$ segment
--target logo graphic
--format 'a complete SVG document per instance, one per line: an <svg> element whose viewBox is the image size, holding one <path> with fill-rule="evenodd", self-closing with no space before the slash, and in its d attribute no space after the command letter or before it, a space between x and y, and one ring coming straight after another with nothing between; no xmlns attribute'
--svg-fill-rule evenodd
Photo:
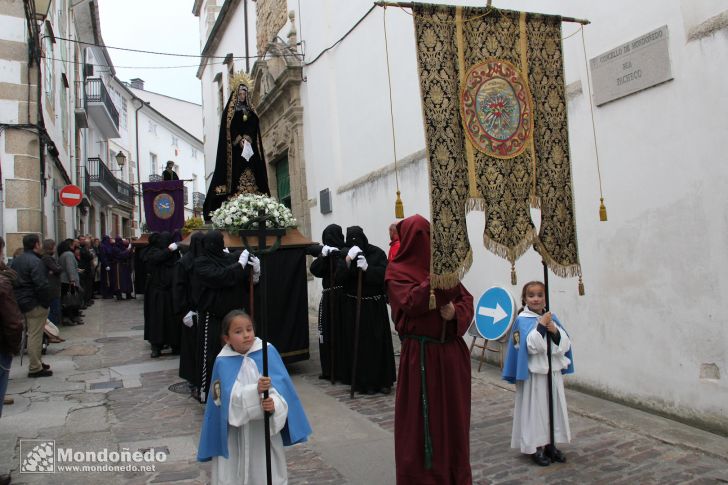
<svg viewBox="0 0 728 485"><path fill-rule="evenodd" d="M470 68L466 74L464 86L461 93L460 104L461 114L467 136L476 149L490 156L502 159L512 158L520 154L528 145L533 133L533 114L532 101L527 82L517 68L507 61L496 59L489 59Z"/></svg>
<svg viewBox="0 0 728 485"><path fill-rule="evenodd" d="M20 439L20 457L21 461L20 470L21 473L55 473L55 440L46 440Z"/></svg>
<svg viewBox="0 0 728 485"><path fill-rule="evenodd" d="M171 195L167 193L161 193L154 198L153 202L153 206L154 214L159 218L165 220L171 218L174 213L175 209L175 204L173 199Z"/></svg>

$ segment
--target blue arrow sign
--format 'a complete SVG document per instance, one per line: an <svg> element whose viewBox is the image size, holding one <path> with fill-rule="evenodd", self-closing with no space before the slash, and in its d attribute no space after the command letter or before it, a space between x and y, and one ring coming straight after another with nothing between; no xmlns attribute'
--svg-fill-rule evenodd
<svg viewBox="0 0 728 485"><path fill-rule="evenodd" d="M481 337L488 340L497 340L504 336L508 331L514 320L516 311L514 298L509 291L501 287L492 287L485 292L481 297L478 302L475 309L475 321L477 330Z"/></svg>

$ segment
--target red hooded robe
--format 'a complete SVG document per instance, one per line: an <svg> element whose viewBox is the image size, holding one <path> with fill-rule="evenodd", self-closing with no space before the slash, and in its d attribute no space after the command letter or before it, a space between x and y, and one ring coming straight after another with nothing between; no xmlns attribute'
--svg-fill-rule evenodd
<svg viewBox="0 0 728 485"><path fill-rule="evenodd" d="M397 227L401 243L397 255L387 267L385 281L396 329L404 339L402 345L395 408L395 448L397 484L472 484L469 445L471 371L469 351L462 337L468 329L474 314L472 296L461 284L449 290L435 290L437 309L429 310L430 223L421 216L415 215L400 222ZM420 365L420 347L423 341L429 428L431 440L431 468L426 468L425 432ZM451 301L455 308L455 319L444 323L438 309ZM444 324L445 328L444 343L440 343Z"/></svg>

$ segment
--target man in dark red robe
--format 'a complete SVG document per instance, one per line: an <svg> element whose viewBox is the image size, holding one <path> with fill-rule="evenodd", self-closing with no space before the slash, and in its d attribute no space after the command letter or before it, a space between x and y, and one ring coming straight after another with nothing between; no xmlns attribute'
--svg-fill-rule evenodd
<svg viewBox="0 0 728 485"><path fill-rule="evenodd" d="M387 267L385 279L393 320L399 335L403 338L395 406L395 452L397 484L472 484L470 461L469 442L471 379L470 357L467 346L462 338L470 324L474 313L472 295L460 284L450 290L434 290L436 309L430 309L430 223L421 216L415 215L400 222L397 227L401 244L397 255Z"/></svg>

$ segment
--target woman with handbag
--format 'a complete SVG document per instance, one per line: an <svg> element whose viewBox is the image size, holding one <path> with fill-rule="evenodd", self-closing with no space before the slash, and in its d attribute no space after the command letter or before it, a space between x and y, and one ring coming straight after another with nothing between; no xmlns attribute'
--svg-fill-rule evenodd
<svg viewBox="0 0 728 485"><path fill-rule="evenodd" d="M83 302L83 297L80 285L80 281L78 267L78 263L74 253L73 243L73 239L67 239L58 245L59 263L62 268L61 277L61 299L63 319L62 324L70 326L84 323L79 314L80 308Z"/></svg>

